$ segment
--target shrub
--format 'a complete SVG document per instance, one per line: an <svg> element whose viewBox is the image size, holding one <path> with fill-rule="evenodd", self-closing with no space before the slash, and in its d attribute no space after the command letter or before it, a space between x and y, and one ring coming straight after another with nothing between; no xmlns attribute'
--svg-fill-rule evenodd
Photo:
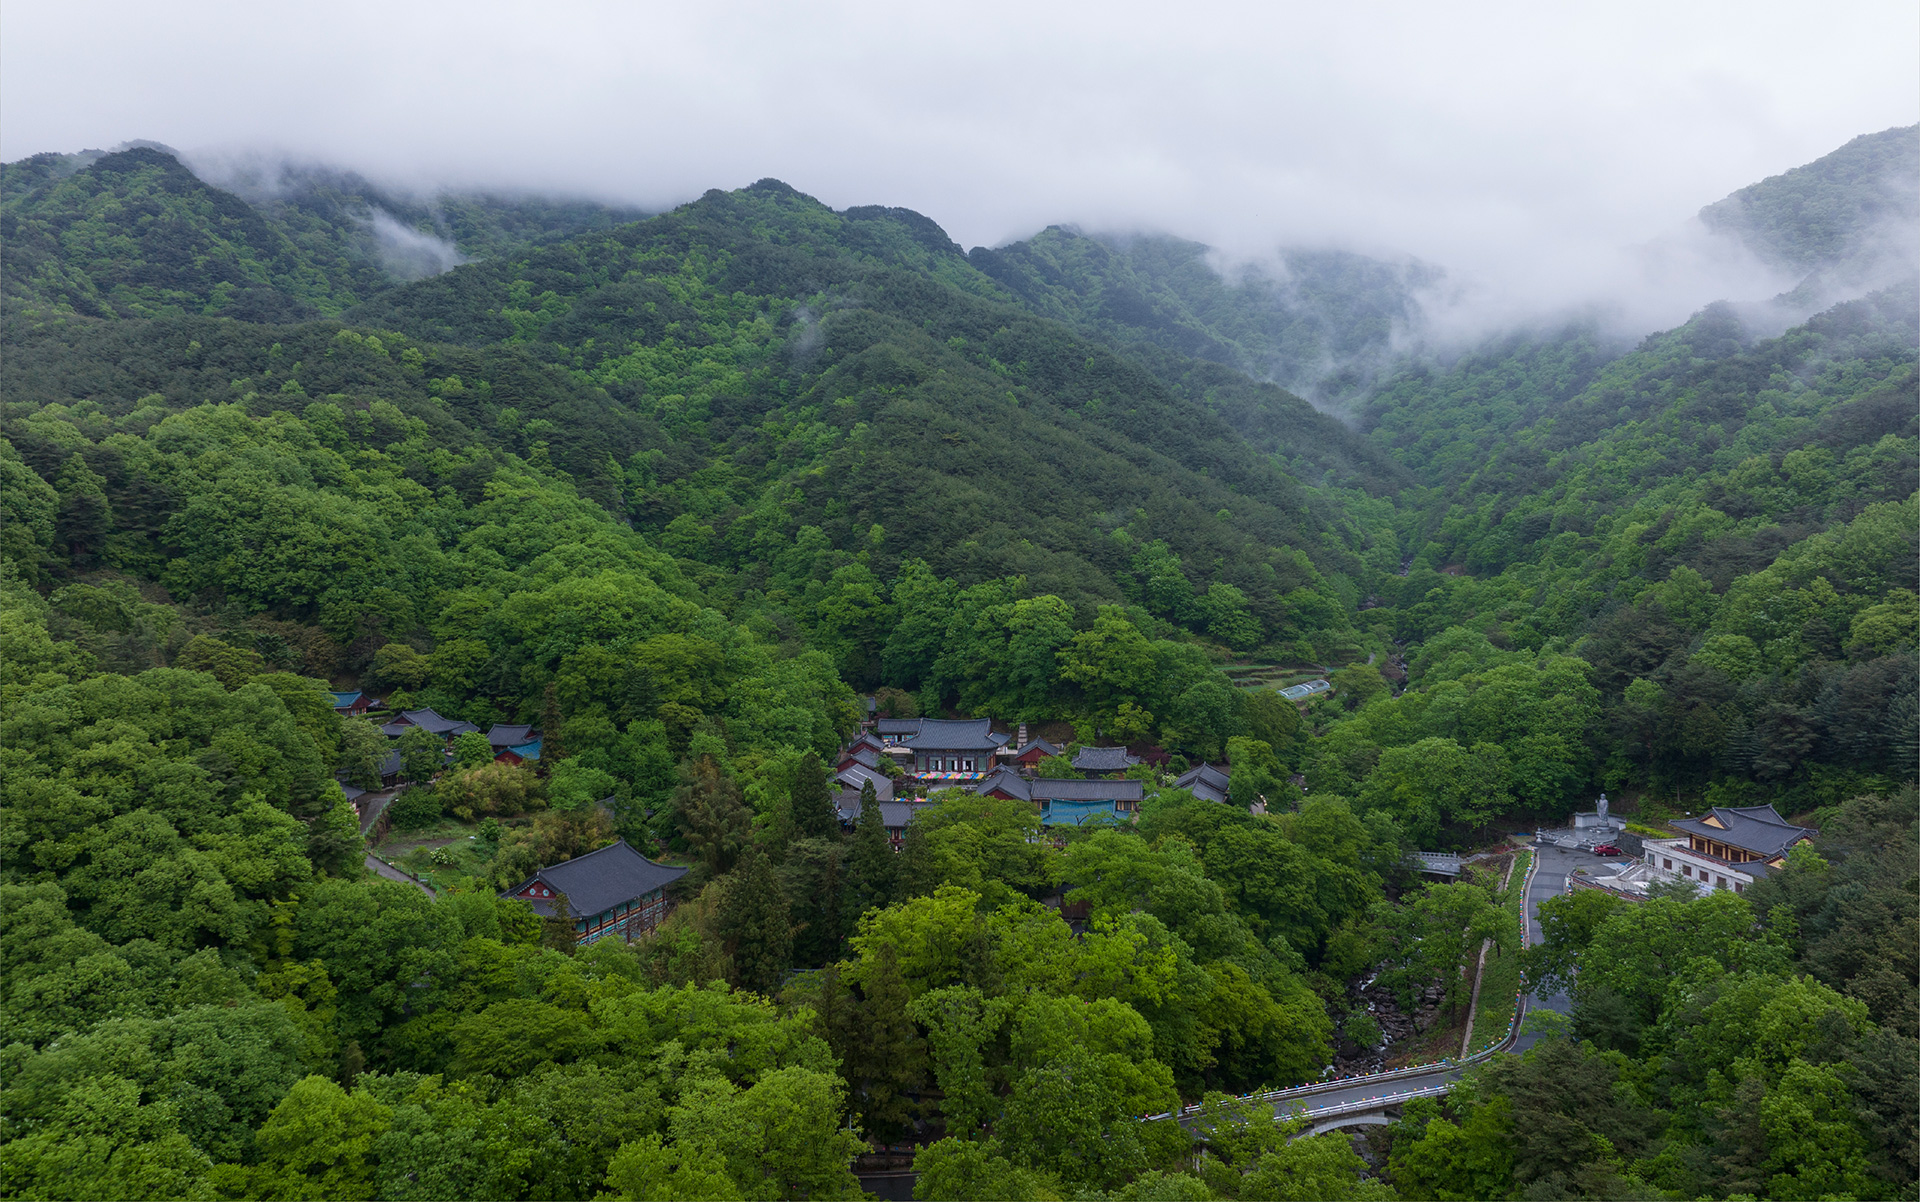
<svg viewBox="0 0 1920 1202"><path fill-rule="evenodd" d="M442 818L442 805L431 788L414 787L406 790L391 802L389 811L392 828L398 830L417 830L432 826Z"/></svg>

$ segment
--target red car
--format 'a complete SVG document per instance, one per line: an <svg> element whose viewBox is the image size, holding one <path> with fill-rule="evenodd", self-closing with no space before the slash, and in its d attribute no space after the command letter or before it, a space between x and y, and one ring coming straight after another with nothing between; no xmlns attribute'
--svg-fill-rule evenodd
<svg viewBox="0 0 1920 1202"><path fill-rule="evenodd" d="M1623 854L1617 846L1610 844L1603 844L1593 849L1594 854L1602 857L1619 856Z"/></svg>

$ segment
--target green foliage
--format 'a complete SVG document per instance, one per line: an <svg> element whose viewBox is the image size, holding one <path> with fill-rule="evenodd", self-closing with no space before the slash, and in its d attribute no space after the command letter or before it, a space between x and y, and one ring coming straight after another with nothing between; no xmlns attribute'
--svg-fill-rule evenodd
<svg viewBox="0 0 1920 1202"><path fill-rule="evenodd" d="M1764 260L1802 272L1825 270L1842 274L1857 261L1870 260L1882 229L1904 217L1910 222L1917 214L1908 184L1920 176L1920 154L1911 126L1862 135L1818 160L1740 190L1701 211L1700 218L1710 229L1735 235Z"/></svg>
<svg viewBox="0 0 1920 1202"><path fill-rule="evenodd" d="M1503 954L1515 950L1519 937L1519 916L1490 898L1487 890L1474 883L1425 885L1414 898L1380 914L1376 920L1380 933L1386 968L1380 979L1400 992L1404 1004L1410 1004L1412 994L1428 980L1445 982L1447 1006L1458 1009L1467 1005L1467 968L1488 941Z"/></svg>
<svg viewBox="0 0 1920 1202"><path fill-rule="evenodd" d="M736 871L730 877L718 919L719 929L734 967L734 982L737 987L771 996L783 981L791 964L792 938L787 907L767 857L756 848L749 848Z"/></svg>
<svg viewBox="0 0 1920 1202"><path fill-rule="evenodd" d="M493 758L493 750L485 735L474 732L466 732L453 739L453 768L458 769L469 769L491 762Z"/></svg>
<svg viewBox="0 0 1920 1202"><path fill-rule="evenodd" d="M1149 238L1119 246L1059 231L971 257L905 210L831 210L770 180L632 225L594 207L440 197L432 209L349 178L295 171L282 191L211 189L157 150L11 163L0 176L0 235L9 247L0 378L0 1024L10 1193L102 1197L853 1197L852 1156L934 1119L948 1137L919 1150L923 1197L1385 1197L1346 1145L1209 1103L1205 1154L1174 1123L1137 1120L1214 1089L1238 1093L1317 1077L1354 978L1461 992L1483 939L1513 967L1514 904L1474 884L1410 888L1404 854L1567 813L1604 787L1627 799L1774 802L1823 834L1747 894L1549 901L1529 973L1574 986L1573 1031L1486 1065L1439 1105L1417 1101L1389 1136L1388 1175L1407 1197L1910 1195L1920 982L1913 946L1916 456L1913 289L1898 284L1758 340L1719 305L1629 351L1582 329L1496 340L1451 363L1370 376L1423 273L1338 254L1289 257L1289 279L1212 274L1197 247ZM916 807L897 854L872 794L845 840L822 765L858 721L857 686L887 711L1073 723L1080 741L1131 742L1232 766L1232 806L1198 801L1154 776L1138 823L1047 838L1031 805L949 790ZM1860 242L1866 194L1905 159L1911 136L1870 138L1715 211L1823 287ZM551 919L485 894L622 837L695 867L655 937L578 946L568 899ZM439 896L363 874L359 826L330 777L369 788L393 751L407 780L394 825L477 820L469 883ZM491 763L491 744L335 716L329 686L545 732L540 772ZM491 259L396 289L388 282L451 264L382 262L348 215L374 209ZM1353 431L1255 376L1367 399ZM1336 685L1302 715L1269 684L1311 669ZM1082 929L1041 903L1058 891L1090 912Z"/></svg>

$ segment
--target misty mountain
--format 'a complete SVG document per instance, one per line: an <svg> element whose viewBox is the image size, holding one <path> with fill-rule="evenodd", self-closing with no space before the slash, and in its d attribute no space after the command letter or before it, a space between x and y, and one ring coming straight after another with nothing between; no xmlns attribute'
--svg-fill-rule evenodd
<svg viewBox="0 0 1920 1202"><path fill-rule="evenodd" d="M1805 277L1793 297L1812 303L1887 283L1920 270L1920 126L1908 126L1860 136L1822 158L1749 186L1701 210L1700 219L1711 230L1737 239L1766 263Z"/></svg>
<svg viewBox="0 0 1920 1202"><path fill-rule="evenodd" d="M269 160L195 165L202 177L241 196L301 244L328 247L333 257L376 268L379 280L365 295L389 284L429 277L464 262L644 218L650 213L639 208L533 195L474 194L443 190L422 196L380 186L352 172Z"/></svg>
<svg viewBox="0 0 1920 1202"><path fill-rule="evenodd" d="M1425 483L1470 496L1517 495L1542 487L1572 447L1598 448L1639 437L1643 424L1674 404L1678 414L1697 414L1703 405L1721 414L1716 423L1696 424L1678 445L1711 455L1730 443L1766 390L1783 387L1766 372L1789 372L1792 392L1824 376L1878 381L1911 356L1920 234L1920 126L1862 136L1818 160L1753 185L1701 210L1701 222L1720 235L1737 239L1767 264L1800 276L1800 286L1771 303L1742 296L1708 307L1675 329L1650 334L1636 345L1589 321L1501 334L1447 358L1410 358L1366 397L1358 416L1369 437ZM1740 436L1747 453L1784 454L1798 444L1773 445L1762 421ZM1700 465L1663 454L1655 459L1673 471L1692 471Z"/></svg>
<svg viewBox="0 0 1920 1202"><path fill-rule="evenodd" d="M1418 292L1440 280L1439 270L1416 261L1396 264L1337 250L1286 250L1269 260L1226 265L1204 244L1162 235L1098 237L1055 226L1031 239L995 249L975 248L968 257L978 267L1043 314L1088 326L1113 341L1150 346L1217 363L1328 404L1350 399L1372 382L1373 372L1419 322Z"/></svg>
<svg viewBox="0 0 1920 1202"><path fill-rule="evenodd" d="M381 189L354 174L275 163L251 164L197 173L168 148L146 142L113 153L43 154L0 167L0 234L9 249L4 293L9 309L120 318L192 313L259 321L284 321L336 314L394 284L436 274L462 262L642 216L641 212L582 201L452 194L421 198Z"/></svg>
<svg viewBox="0 0 1920 1202"><path fill-rule="evenodd" d="M413 988L421 961L362 971L363 899L406 898L406 937L458 939L432 981L508 944L428 921L465 903L352 876L365 848L326 755L372 786L389 751L373 726L342 726L329 685L481 726L540 722L547 777L488 759L488 746L401 743L406 827L454 831L470 913L504 923L488 894L554 857L543 830L697 857L707 835L769 841L705 886L824 932L761 953L766 983L829 965L887 895L844 892L907 864L917 907L943 880L1044 897L1063 877L981 863L981 847L1047 854L1042 836L933 825L978 800L950 793L893 856L875 799L849 845L797 834L799 787L875 705L1031 723L1218 764L1289 804L1256 816L1142 782L1141 833L1179 835L1180 873L1215 890L1195 940L1231 957L1166 979L1231 983L1230 1026L1284 1033L1211 1078L1212 1045L1180 1058L1198 1091L1312 1077L1326 1061L1285 1031L1353 1020L1346 983L1377 975L1390 896L1348 889L1314 847L1376 837L1381 866L1418 844L1467 847L1581 810L1603 788L1657 816L1702 798L1830 818L1911 791L1919 710L1920 291L1898 282L1779 331L1726 302L1625 347L1582 325L1502 336L1448 363L1414 361L1366 397L1363 435L1246 371L1391 351L1419 280L1358 257L1289 258L1286 278L1216 273L1194 243L1094 240L1063 231L968 256L926 215L877 205L837 211L772 179L631 223L591 210L417 208L324 172L213 187L156 148L114 154L30 160L0 178L10 259L0 372L0 639L28 844L60 852L14 873L75 931L119 942L174 999L205 963L247 966L275 938L186 904L240 883L261 929L345 931L313 1010L261 995L295 1090L302 1014L360 1075L443 1074L464 1089L497 1079L450 1045L513 1009ZM1861 1115L1847 1197L1912 1193L1898 1138L1911 1095L1896 1072L1867 1090L1833 1078L1833 1113ZM1840 1033L1894 1025L1911 1064L1915 984L1904 912L1868 928L1887 973L1828 972L1832 990L1868 980ZM732 935L685 920L675 934L639 943L635 971L713 1001ZM256 1176L240 1148L295 1109L260 1092L198 1163L230 1194L290 1196L306 1178ZM1712 1145L1675 1123L1660 1162L1630 1152L1661 1189L1606 1189L1607 1196L1736 1194L1750 1179L1707 1176ZM140 1021L101 1006L27 1008L41 1064ZM1838 853L1691 906L1731 906L1729 930L1775 930L1738 912L1784 880L1843 871ZM440 1189L445 1196L583 1197L612 1171L596 1163L545 1184ZM175 875L118 910L102 899L146 859ZM34 1182L48 1196L76 1159L44 1138ZM1303 668L1333 689L1295 708L1271 687ZM116 1135L121 1159L154 1129L188 1149L187 1118ZM1169 1103L1120 1101L1087 1139ZM262 847L286 850L273 895L255 887ZM1897 898L1912 858L1892 854L1875 890ZM585 1030L595 1016L542 1002L552 1029ZM400 1171L334 1193L406 1194ZM349 898L348 918L317 918L307 896ZM523 928L524 961L570 962ZM481 779L504 780L531 802L482 800ZM1350 910L1289 926L1336 893ZM1132 822L1074 845L1116 850ZM1674 1092L1646 1129L1698 1101ZM31 981L59 980L67 941ZM400 982L377 1010L367 980ZM422 1108L416 1130L460 1130ZM609 940L576 962L616 964ZM1001 912L1058 920L1026 899Z"/></svg>
<svg viewBox="0 0 1920 1202"><path fill-rule="evenodd" d="M5 386L16 413L79 400L118 417L144 395L169 408L228 396L252 413L308 414L310 406L380 401L400 408L375 424L420 420L437 430L448 412L493 450L559 469L604 507L750 593L770 588L766 573L795 545L868 565L885 580L913 559L963 583L1018 577L1081 608L1124 600L1143 544L1178 565L1225 616L1250 612L1309 654L1338 647L1343 623L1326 620L1355 598L1366 537L1203 407L1179 398L1133 361L1012 303L923 217L877 208L839 213L771 180L735 193L715 193L667 215L473 264L387 291L344 315L376 340L328 324L262 327L192 318L15 326ZM61 447L19 427L8 432L34 467L57 473ZM1206 630L1205 609L1168 611ZM438 479L444 470L423 459L420 479ZM874 669L865 660L846 669L862 679ZM103 479L121 472L102 458Z"/></svg>
<svg viewBox="0 0 1920 1202"><path fill-rule="evenodd" d="M640 247L667 246L682 255L690 237L723 245L744 293L803 300L821 291L855 287L873 271L903 271L975 299L1009 305L1065 322L1141 364L1187 403L1212 412L1260 451L1278 455L1289 473L1315 484L1332 481L1387 492L1406 482L1404 472L1342 425L1280 388L1256 382L1234 369L1135 339L1118 339L1082 321L1068 296L1023 298L980 269L981 252L965 256L936 223L910 210L869 206L838 213L806 197L792 201L766 229L743 227L724 212L743 197L786 187L769 181L726 202L718 192L669 215L600 236L557 243L513 261L488 265L375 299L351 316L449 342L473 342L519 337L586 349L586 362L665 334L660 315L671 310L656 268L629 269L611 278L609 264L657 253ZM766 260L773 247L783 248L778 269ZM829 309L849 301L818 298Z"/></svg>
<svg viewBox="0 0 1920 1202"><path fill-rule="evenodd" d="M0 239L8 249L3 291L8 310L39 316L146 317L185 312L215 314L256 321L287 321L342 309L360 296L353 275L316 270L312 257L258 211L234 194L206 185L169 153L144 147L102 155L40 155L0 168Z"/></svg>
<svg viewBox="0 0 1920 1202"><path fill-rule="evenodd" d="M1399 453L1444 487L1428 518L1434 535L1419 557L1489 573L1547 557L1589 554L1583 542L1623 508L1643 511L1660 560L1691 567L1719 586L1765 565L1787 545L1849 520L1871 504L1902 501L1913 492L1920 403L1913 364L1920 355L1920 295L1911 283L1838 305L1774 338L1755 338L1733 305L1713 305L1680 328L1649 337L1634 351L1602 365L1573 338L1492 364L1477 363L1453 382L1491 394L1449 410L1447 421L1425 421L1394 409L1395 389L1382 394L1374 412L1376 436L1392 433ZM1567 394L1552 405L1503 407L1499 393L1526 395L1529 384L1538 395Z"/></svg>
<svg viewBox="0 0 1920 1202"><path fill-rule="evenodd" d="M1211 412L1171 391L1140 365L1064 325L1027 312L976 270L932 222L910 211L870 208L837 212L773 180L733 193L716 192L661 217L475 265L385 293L349 315L354 321L448 344L506 343L576 372L669 433L642 522L661 526L713 506L715 481L744 509L784 475L799 489L790 504L814 515L835 546L855 548L871 537L885 558L918 556L966 580L1016 572L1076 598L1107 591L1095 581L1131 554L1112 531L1132 525L1130 539L1163 537L1201 570L1270 596L1273 548L1297 547L1328 573L1353 571L1355 544L1338 515L1315 501Z"/></svg>

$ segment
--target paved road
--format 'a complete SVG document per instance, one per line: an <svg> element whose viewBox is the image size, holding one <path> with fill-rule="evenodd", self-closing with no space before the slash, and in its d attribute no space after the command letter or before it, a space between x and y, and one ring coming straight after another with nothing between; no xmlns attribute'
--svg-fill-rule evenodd
<svg viewBox="0 0 1920 1202"><path fill-rule="evenodd" d="M1439 1092L1466 1071L1464 1066L1434 1068L1425 1072L1398 1076L1375 1075L1328 1087L1303 1087L1298 1091L1285 1091L1276 1100L1276 1107L1304 1107L1308 1115L1382 1099L1402 1099L1423 1093ZM1541 939L1537 908L1541 901L1565 891L1567 878L1574 868L1594 863L1591 853L1550 847L1536 848L1537 866L1527 892L1525 913L1530 943ZM1571 1010L1571 999L1561 991L1548 996L1528 995L1528 1010L1545 1009L1564 1014ZM1522 1052L1537 1042L1537 1035L1522 1033L1512 1046L1513 1051Z"/></svg>
<svg viewBox="0 0 1920 1202"><path fill-rule="evenodd" d="M1599 861L1589 852L1568 850L1555 847L1535 848L1538 863L1526 900L1525 914L1530 944L1535 944L1542 938L1538 918L1538 906L1541 901L1565 892L1568 877L1576 867L1591 866ZM1572 1001L1563 991L1548 996L1528 995L1528 1010L1545 1009L1562 1014L1571 1013ZM1523 1032L1513 1045L1514 1052L1523 1052L1537 1042L1539 1035Z"/></svg>
<svg viewBox="0 0 1920 1202"><path fill-rule="evenodd" d="M388 864L371 853L366 853L364 863L366 870L388 880L416 886L431 897L435 896L428 886Z"/></svg>
<svg viewBox="0 0 1920 1202"><path fill-rule="evenodd" d="M397 788L367 793L360 799L362 810L360 829L363 836L369 833L381 815L401 790Z"/></svg>

